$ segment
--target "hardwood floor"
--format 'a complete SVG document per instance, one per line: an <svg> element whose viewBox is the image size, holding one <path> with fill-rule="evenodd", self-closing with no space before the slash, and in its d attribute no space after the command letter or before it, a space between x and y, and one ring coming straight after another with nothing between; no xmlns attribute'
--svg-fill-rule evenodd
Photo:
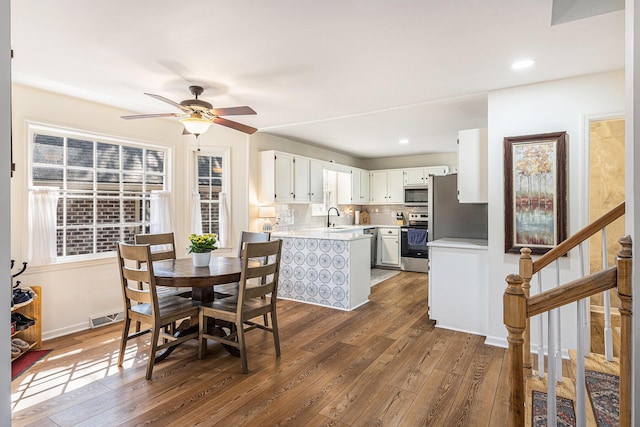
<svg viewBox="0 0 640 427"><path fill-rule="evenodd" d="M506 350L483 345L484 337L435 328L427 313L427 283L425 274L404 272L373 287L369 303L350 313L289 301L278 302L282 357L276 358L271 335L259 329L247 333L250 374L242 375L239 359L231 356L218 344L209 341L209 356L197 361L197 342L183 344L166 360L156 365L152 381L144 380L148 334L129 343L123 369L116 367L120 329L119 324L47 341L43 346L55 350L12 383L13 426L58 426L177 425L265 426L280 425L303 426L395 426L442 425L504 426L508 406Z"/></svg>

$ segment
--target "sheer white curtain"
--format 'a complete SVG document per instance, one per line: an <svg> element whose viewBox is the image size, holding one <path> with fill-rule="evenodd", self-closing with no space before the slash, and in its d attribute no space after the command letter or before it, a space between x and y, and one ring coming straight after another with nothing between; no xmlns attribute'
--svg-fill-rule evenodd
<svg viewBox="0 0 640 427"><path fill-rule="evenodd" d="M202 216L201 209L200 196L198 192L193 192L191 200L191 233L198 234L202 234Z"/></svg>
<svg viewBox="0 0 640 427"><path fill-rule="evenodd" d="M171 207L171 194L167 191L152 191L150 197L150 233L154 234L157 233L165 233L174 231Z"/></svg>
<svg viewBox="0 0 640 427"><path fill-rule="evenodd" d="M29 237L29 260L32 265L41 265L53 263L56 259L57 254L56 241L56 234L57 206L59 195L59 189L50 187L33 187L29 193L28 229Z"/></svg>
<svg viewBox="0 0 640 427"><path fill-rule="evenodd" d="M219 211L219 230L218 235L219 243L218 247L226 247L228 243L227 237L228 225L228 216L229 218L227 199L227 194L224 192L219 192L219 204L220 202Z"/></svg>

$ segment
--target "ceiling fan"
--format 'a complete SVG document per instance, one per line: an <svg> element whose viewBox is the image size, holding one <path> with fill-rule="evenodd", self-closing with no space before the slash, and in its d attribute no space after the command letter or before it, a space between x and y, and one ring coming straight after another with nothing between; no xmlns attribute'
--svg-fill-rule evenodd
<svg viewBox="0 0 640 427"><path fill-rule="evenodd" d="M210 125L215 123L224 126L249 134L255 133L257 129L243 124L226 119L220 116L243 115L255 115L256 113L253 109L247 106L223 108L213 108L211 104L197 98L203 93L204 89L199 86L189 86L190 92L194 95L195 99L182 100L179 104L162 96L149 93L145 94L178 108L182 112L176 113L163 113L120 116L125 120L135 119L165 117L181 117L180 121L184 126L183 134L193 134L197 137L207 131Z"/></svg>

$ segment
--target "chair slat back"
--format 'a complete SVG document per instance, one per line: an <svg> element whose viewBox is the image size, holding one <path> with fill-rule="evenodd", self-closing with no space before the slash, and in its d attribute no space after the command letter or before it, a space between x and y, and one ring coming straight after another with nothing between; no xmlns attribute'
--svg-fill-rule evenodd
<svg viewBox="0 0 640 427"><path fill-rule="evenodd" d="M151 246L151 260L153 261L173 259L176 259L175 242L174 233L170 232L171 233L141 234L135 235L134 242L138 245L147 244Z"/></svg>
<svg viewBox="0 0 640 427"><path fill-rule="evenodd" d="M259 298L270 293L273 303L277 296L277 286L279 275L279 271L282 243L281 239L273 241L254 243L246 243L243 252L243 264L241 278L239 284L239 301L245 302L253 298ZM247 281L253 278L260 278L260 284L247 287ZM250 261L256 259L263 260L264 264L256 266L250 266Z"/></svg>
<svg viewBox="0 0 640 427"><path fill-rule="evenodd" d="M132 245L119 242L117 248L122 290L126 308L131 308L131 301L139 303L147 303L151 304L154 311L158 311L158 305L153 268L153 264L151 258L150 245ZM147 284L144 287L139 284Z"/></svg>
<svg viewBox="0 0 640 427"><path fill-rule="evenodd" d="M268 242L270 239L270 232L256 232L242 231L240 237L239 242L238 253L238 257L242 257L243 248L245 243Z"/></svg>

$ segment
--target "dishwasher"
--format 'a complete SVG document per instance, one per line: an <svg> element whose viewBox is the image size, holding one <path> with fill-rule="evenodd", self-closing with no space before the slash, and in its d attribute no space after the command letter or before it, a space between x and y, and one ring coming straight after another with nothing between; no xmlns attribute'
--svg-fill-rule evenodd
<svg viewBox="0 0 640 427"><path fill-rule="evenodd" d="M373 227L369 228L364 228L363 233L368 235L372 235L371 240L370 238L371 252L371 268L375 267L376 263L376 255L377 233L377 229L376 227Z"/></svg>

